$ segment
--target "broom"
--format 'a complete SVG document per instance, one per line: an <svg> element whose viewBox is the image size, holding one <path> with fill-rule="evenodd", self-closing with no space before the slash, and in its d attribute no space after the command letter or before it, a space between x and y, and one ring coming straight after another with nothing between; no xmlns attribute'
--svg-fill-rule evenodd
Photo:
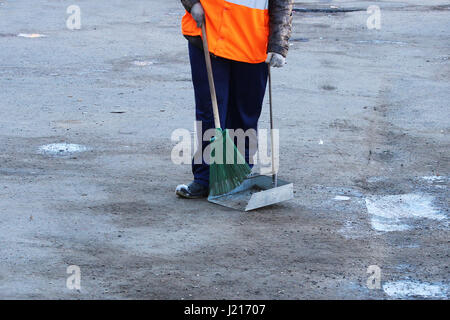
<svg viewBox="0 0 450 320"><path fill-rule="evenodd" d="M210 174L209 193L209 197L219 196L228 193L240 185L246 178L250 174L251 170L244 157L239 152L229 134L228 130L222 130L221 128L216 94L213 77L211 61L208 45L205 25L204 21L202 25L203 42L203 46L208 77L210 91L216 131L215 136L212 138L210 147L211 149Z"/></svg>

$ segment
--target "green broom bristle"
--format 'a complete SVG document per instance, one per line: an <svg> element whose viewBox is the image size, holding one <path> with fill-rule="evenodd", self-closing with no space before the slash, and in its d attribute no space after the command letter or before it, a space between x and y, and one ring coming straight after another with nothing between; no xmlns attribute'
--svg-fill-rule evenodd
<svg viewBox="0 0 450 320"><path fill-rule="evenodd" d="M227 130L216 129L216 135L211 143L210 181L210 196L218 196L228 193L240 185L250 173L251 169L231 139Z"/></svg>

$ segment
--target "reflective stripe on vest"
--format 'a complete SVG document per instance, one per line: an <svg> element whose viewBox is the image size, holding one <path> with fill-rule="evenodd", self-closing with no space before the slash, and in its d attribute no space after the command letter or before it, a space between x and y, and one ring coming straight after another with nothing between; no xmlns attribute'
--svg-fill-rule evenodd
<svg viewBox="0 0 450 320"><path fill-rule="evenodd" d="M206 20L206 28L210 52L218 56L237 61L252 63L257 63L264 62L267 57L267 50L269 30L268 0L200 0L205 12ZM182 20L182 31L184 35L196 36L201 35L201 29L197 27L196 23L190 14L187 11Z"/></svg>
<svg viewBox="0 0 450 320"><path fill-rule="evenodd" d="M268 9L268 0L230 0L226 1L228 2L244 6L255 9L259 9L263 10Z"/></svg>

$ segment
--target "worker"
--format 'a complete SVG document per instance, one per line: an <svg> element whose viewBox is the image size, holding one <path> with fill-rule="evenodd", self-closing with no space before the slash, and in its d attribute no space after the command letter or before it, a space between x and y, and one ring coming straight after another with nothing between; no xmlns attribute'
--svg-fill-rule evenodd
<svg viewBox="0 0 450 320"><path fill-rule="evenodd" d="M213 73L218 102L221 125L223 129L241 129L245 132L249 129L256 130L262 107L268 76L268 64L273 67L281 67L285 65L289 46L288 41L291 34L293 0L181 0L186 12L182 19L182 33L188 41L188 46L196 108L196 124L201 123L201 130L198 136L198 148L197 153L201 153L201 161L196 161L198 154L194 155L192 162L193 181L187 185L183 184L176 187L176 195L189 199L207 197L209 188L209 166L202 155L209 142L202 139L205 131L215 127L201 35L201 26L205 23L208 45L211 56ZM248 164L253 156L248 147L249 143L245 145L245 158Z"/></svg>

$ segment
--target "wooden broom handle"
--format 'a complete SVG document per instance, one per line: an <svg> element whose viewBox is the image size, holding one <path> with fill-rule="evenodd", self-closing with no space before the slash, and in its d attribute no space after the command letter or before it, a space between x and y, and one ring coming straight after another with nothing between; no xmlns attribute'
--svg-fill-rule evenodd
<svg viewBox="0 0 450 320"><path fill-rule="evenodd" d="M208 45L206 32L205 25L205 20L202 24L202 32L203 48L204 52L207 71L210 91L212 103L213 112L214 116L215 127L219 129L221 128L220 121L218 106L216 93L213 76L211 60Z"/></svg>

